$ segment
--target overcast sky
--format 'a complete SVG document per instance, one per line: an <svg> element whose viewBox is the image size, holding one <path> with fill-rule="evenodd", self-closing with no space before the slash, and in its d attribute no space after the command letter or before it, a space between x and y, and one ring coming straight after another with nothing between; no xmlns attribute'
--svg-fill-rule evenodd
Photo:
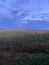
<svg viewBox="0 0 49 65"><path fill-rule="evenodd" d="M36 29L39 30L37 29L42 30L49 30L49 0L0 0L0 29L3 29L1 28L6 29Z"/></svg>

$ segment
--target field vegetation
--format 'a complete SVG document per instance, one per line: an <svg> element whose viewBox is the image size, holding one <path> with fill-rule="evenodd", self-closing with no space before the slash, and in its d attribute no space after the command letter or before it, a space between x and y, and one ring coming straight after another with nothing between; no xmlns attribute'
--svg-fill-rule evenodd
<svg viewBox="0 0 49 65"><path fill-rule="evenodd" d="M49 31L2 31L4 30L0 31L0 65L49 65Z"/></svg>

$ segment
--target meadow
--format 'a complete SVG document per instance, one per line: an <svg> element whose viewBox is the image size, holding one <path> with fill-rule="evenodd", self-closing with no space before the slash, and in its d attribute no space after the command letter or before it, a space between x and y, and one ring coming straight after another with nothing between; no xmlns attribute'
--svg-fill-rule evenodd
<svg viewBox="0 0 49 65"><path fill-rule="evenodd" d="M14 31L4 30L0 30L0 65L49 65L49 31Z"/></svg>

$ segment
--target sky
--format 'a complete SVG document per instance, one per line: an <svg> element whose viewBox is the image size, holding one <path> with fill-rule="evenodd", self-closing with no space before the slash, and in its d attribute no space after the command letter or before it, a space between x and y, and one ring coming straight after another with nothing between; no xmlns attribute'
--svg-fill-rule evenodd
<svg viewBox="0 0 49 65"><path fill-rule="evenodd" d="M49 30L49 0L0 0L0 29L8 29L21 30Z"/></svg>

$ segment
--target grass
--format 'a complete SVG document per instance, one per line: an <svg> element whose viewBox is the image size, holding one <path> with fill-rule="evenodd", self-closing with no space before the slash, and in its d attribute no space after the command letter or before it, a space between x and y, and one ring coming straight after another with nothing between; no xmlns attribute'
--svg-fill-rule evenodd
<svg viewBox="0 0 49 65"><path fill-rule="evenodd" d="M0 64L5 65L49 65L49 55L47 55L41 54L43 55L37 54L39 55L35 54L37 55L31 55L27 57L22 60L17 60L5 61L1 60L0 63Z"/></svg>
<svg viewBox="0 0 49 65"><path fill-rule="evenodd" d="M18 32L14 31L0 31L0 65L49 65L49 32L47 33L43 32L45 33L41 32L43 33L42 35L40 30L37 34L36 30L35 33L31 31L30 33L30 31L24 32L26 31L21 32L23 31L16 31Z"/></svg>
<svg viewBox="0 0 49 65"><path fill-rule="evenodd" d="M35 55L27 57L24 61L25 62L24 65L28 64L29 65L49 65L49 55Z"/></svg>

